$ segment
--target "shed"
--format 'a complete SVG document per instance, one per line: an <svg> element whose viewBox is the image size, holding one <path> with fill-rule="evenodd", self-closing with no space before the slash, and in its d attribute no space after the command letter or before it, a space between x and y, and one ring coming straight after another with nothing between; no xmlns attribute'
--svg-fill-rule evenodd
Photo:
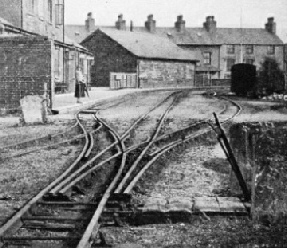
<svg viewBox="0 0 287 248"><path fill-rule="evenodd" d="M136 83L135 87L145 88L156 87L190 87L194 86L195 70L197 60L195 58L192 52L180 48L174 43L167 38L161 37L153 34L138 32L122 31L106 28L98 29L80 43L94 54L94 65L92 69L92 86L109 87L110 74L121 73L132 74L136 75Z"/></svg>

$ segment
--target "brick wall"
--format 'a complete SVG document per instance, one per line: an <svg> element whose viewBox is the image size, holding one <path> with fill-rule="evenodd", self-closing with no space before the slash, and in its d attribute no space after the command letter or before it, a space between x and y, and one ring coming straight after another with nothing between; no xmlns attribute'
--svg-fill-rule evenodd
<svg viewBox="0 0 287 248"><path fill-rule="evenodd" d="M50 41L43 37L0 37L0 109L13 109L19 107L19 101L24 95L36 94L43 95L45 82L50 91L51 73L51 41Z"/></svg>
<svg viewBox="0 0 287 248"><path fill-rule="evenodd" d="M118 72L137 73L137 61L136 57L117 43L100 31L98 29L90 39L85 41L82 45L89 49L94 55L94 65L91 69L91 85L95 87L109 87L110 76L110 72Z"/></svg>
<svg viewBox="0 0 287 248"><path fill-rule="evenodd" d="M139 60L138 70L139 83L139 87L143 88L164 87L189 87L194 85L194 81L195 65L194 63L176 62L172 61L154 60Z"/></svg>

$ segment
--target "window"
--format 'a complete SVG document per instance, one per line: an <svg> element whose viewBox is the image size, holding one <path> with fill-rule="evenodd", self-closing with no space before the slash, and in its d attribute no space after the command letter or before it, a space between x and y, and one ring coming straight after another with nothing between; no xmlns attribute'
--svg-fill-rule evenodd
<svg viewBox="0 0 287 248"><path fill-rule="evenodd" d="M227 71L231 71L232 66L235 64L235 59L227 59L227 61L226 65Z"/></svg>
<svg viewBox="0 0 287 248"><path fill-rule="evenodd" d="M57 45L55 48L55 54L54 52L55 57L53 58L55 58L54 69L54 75L56 79L56 81L59 81L60 73L60 49Z"/></svg>
<svg viewBox="0 0 287 248"><path fill-rule="evenodd" d="M253 65L254 63L254 59L244 59L244 63L250 64Z"/></svg>
<svg viewBox="0 0 287 248"><path fill-rule="evenodd" d="M211 64L211 52L204 52L204 64Z"/></svg>
<svg viewBox="0 0 287 248"><path fill-rule="evenodd" d="M53 9L52 0L48 0L48 8L49 22L51 22L52 24L53 20Z"/></svg>
<svg viewBox="0 0 287 248"><path fill-rule="evenodd" d="M227 45L227 53L230 54L234 54L235 52L235 45Z"/></svg>
<svg viewBox="0 0 287 248"><path fill-rule="evenodd" d="M254 49L253 45L246 45L246 53L249 54L253 54L254 50Z"/></svg>
<svg viewBox="0 0 287 248"><path fill-rule="evenodd" d="M62 0L58 0L56 1L55 10L55 24L58 25L63 25L63 19L64 15L63 12L64 14L63 10L64 12L63 2Z"/></svg>
<svg viewBox="0 0 287 248"><path fill-rule="evenodd" d="M275 54L275 46L273 45L269 45L267 48L267 54Z"/></svg>

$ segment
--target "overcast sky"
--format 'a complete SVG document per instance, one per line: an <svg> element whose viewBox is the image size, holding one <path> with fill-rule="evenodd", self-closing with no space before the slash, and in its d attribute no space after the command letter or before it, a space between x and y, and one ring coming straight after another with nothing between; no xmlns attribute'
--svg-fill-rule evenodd
<svg viewBox="0 0 287 248"><path fill-rule="evenodd" d="M66 11L65 12L66 24L84 24L88 12L92 12L96 21L96 25L113 25L117 19L118 14L122 14L128 25L132 19L135 26L143 26L149 14L153 14L158 26L173 26L178 15L183 15L187 27L201 27L207 15L214 15L217 22L217 27L240 27L242 22L242 27L250 28L263 28L267 18L273 16L277 25L277 33L284 42L287 42L287 0L65 0Z"/></svg>

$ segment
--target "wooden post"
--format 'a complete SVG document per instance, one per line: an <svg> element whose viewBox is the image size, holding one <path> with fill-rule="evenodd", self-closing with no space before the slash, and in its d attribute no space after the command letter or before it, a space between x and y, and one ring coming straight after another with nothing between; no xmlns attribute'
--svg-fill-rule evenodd
<svg viewBox="0 0 287 248"><path fill-rule="evenodd" d="M228 160L232 167L232 169L234 172L241 188L243 192L245 199L245 200L249 201L251 198L250 193L245 182L239 167L235 158L228 140L225 134L223 129L222 129L219 121L215 113L213 113L213 114L215 118L216 124L218 127L220 132L219 135L218 139L222 139L223 143L224 144L220 143L221 147L222 146L224 145L225 149L224 151L226 155Z"/></svg>
<svg viewBox="0 0 287 248"><path fill-rule="evenodd" d="M251 156L252 174L251 192L251 211L250 209L251 215L251 219L252 217L253 221L256 216L255 215L255 200L256 194L255 196L256 190L256 174L258 166L255 160L256 158L255 152L256 152L255 148L256 142L256 135L254 134L252 134L251 143L252 150L251 151Z"/></svg>

